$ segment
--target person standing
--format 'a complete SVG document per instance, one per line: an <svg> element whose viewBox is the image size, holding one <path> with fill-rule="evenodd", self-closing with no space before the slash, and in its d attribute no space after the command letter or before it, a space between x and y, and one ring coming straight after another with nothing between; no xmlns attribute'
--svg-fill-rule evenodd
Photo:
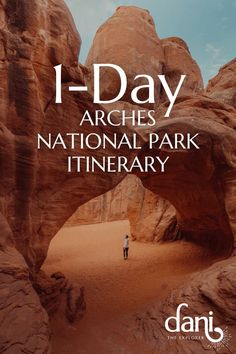
<svg viewBox="0 0 236 354"><path fill-rule="evenodd" d="M129 245L129 237L127 234L124 239L123 246L123 250L124 260L128 259Z"/></svg>

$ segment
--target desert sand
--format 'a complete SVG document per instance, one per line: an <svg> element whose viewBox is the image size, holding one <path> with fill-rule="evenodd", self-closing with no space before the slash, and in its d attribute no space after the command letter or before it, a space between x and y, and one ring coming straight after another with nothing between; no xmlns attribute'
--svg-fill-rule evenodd
<svg viewBox="0 0 236 354"><path fill-rule="evenodd" d="M123 353L140 354L145 352L141 347L132 346L130 338L125 338L120 332L125 330L134 315L168 295L171 291L184 282L191 273L198 271L210 265L211 261L206 255L206 251L198 246L181 241L167 244L150 244L130 241L130 255L128 260L124 262L122 252L123 236L129 232L129 224L127 220L114 222L84 226L63 228L52 241L47 259L43 269L49 274L56 271L62 271L69 280L80 286L85 286L85 292L87 308L85 318L76 321L73 325L69 324L65 317L63 302L59 311L51 320L52 326L52 338L53 354L116 354Z"/></svg>

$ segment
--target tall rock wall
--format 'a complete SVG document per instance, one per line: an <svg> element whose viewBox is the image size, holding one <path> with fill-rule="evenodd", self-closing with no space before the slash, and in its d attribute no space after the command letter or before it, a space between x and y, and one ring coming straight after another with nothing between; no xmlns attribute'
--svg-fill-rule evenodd
<svg viewBox="0 0 236 354"><path fill-rule="evenodd" d="M71 16L63 1L56 2L52 0L48 2L34 0L30 2L21 0L13 3L1 2L1 26L0 30L2 59L0 65L0 77L3 84L3 94L0 99L0 104L2 108L0 138L0 149L2 169L1 197L0 212L8 222L16 247L25 258L31 268L39 268L47 255L47 250L51 239L78 206L95 197L113 188L125 177L125 173L115 174L110 178L96 172L92 174L74 172L67 174L67 159L68 151L58 146L52 151L43 146L39 151L37 147L37 133L47 138L50 132L53 140L60 132L69 146L69 138L66 133L76 131L86 109L93 115L95 110L102 107L93 104L92 98L88 93L76 94L69 92L68 86L83 84L83 72L78 62L78 56L80 45L80 38L76 30ZM55 103L55 72L53 66L62 64L62 97L63 101L62 105ZM120 137L123 130L108 125L106 131L107 136L117 133ZM73 149L73 155L94 154L91 150L87 151L78 149ZM85 133L91 130L91 126L88 122L80 128ZM119 153L125 156L130 155L129 151L122 149ZM111 148L107 153L117 156L118 152ZM96 150L97 156L103 156L103 149ZM93 127L93 133L100 133L100 127ZM124 131L129 134L129 129Z"/></svg>
<svg viewBox="0 0 236 354"><path fill-rule="evenodd" d="M69 85L84 85L83 72L77 61L81 42L70 13L62 0L56 1L32 0L2 1L0 3L0 72L1 90L0 105L1 109L0 138L1 181L0 190L0 219L1 233L0 238L1 262L0 266L1 288L0 300L1 306L0 351L12 354L22 352L44 354L50 352L48 319L30 282L30 278L34 272L39 270L46 257L50 241L65 222L81 204L113 188L124 178L125 174L114 174L110 179L104 174L87 174L67 173L66 151L58 148L54 151L44 148L37 150L36 136L38 132L45 136L50 133L55 137L60 133L75 132L86 108L92 115L95 110L102 107L93 104L92 97L88 94L71 94L68 89ZM62 75L62 89L63 105L55 105L55 78L54 65L63 64ZM108 127L106 134L122 133L122 129ZM119 152L129 158L130 152L123 149ZM84 126L84 133L92 128L88 124ZM73 152L77 155L83 152L77 149ZM97 156L102 156L104 151L100 150ZM117 151L110 151L110 155L116 155ZM99 133L99 129L93 129Z"/></svg>
<svg viewBox="0 0 236 354"><path fill-rule="evenodd" d="M132 239L144 242L158 242L170 240L174 240L178 237L177 233L176 212L174 207L166 200L149 190L143 187L141 181L137 179L136 184L133 184L131 187L127 209L127 216L130 223L130 231Z"/></svg>

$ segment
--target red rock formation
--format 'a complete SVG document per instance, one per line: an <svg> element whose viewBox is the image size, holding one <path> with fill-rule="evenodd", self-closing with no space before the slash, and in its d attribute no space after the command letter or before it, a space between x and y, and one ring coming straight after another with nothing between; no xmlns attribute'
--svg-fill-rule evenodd
<svg viewBox="0 0 236 354"><path fill-rule="evenodd" d="M29 281L29 273L24 258L32 271L39 270L46 256L50 240L79 206L87 201L112 189L124 178L125 174L108 175L99 173L89 174L66 173L66 151L58 148L54 151L43 149L38 152L35 140L37 133L44 135L76 131L85 109L91 113L103 107L93 104L91 96L85 93L73 94L68 92L68 85L84 84L84 73L77 60L81 40L76 31L70 14L62 1L33 1L20 0L1 2L0 40L0 77L2 85L1 107L0 146L1 169L0 238L1 262L0 269L2 290L0 294L1 320L0 352L12 353L24 352L31 353L49 353L48 339L49 335L47 317ZM235 227L235 130L235 109L205 97L181 100L176 106L171 120L160 121L157 126L159 133L190 132L200 132L201 151L170 151L171 159L165 175L139 175L146 188L170 201L176 207L178 227L182 237L218 250L221 255L229 255L232 250ZM87 62L90 67L93 62L112 61L122 66L127 71L129 78L142 71L151 75L162 73L164 57L161 42L156 35L152 19L147 12L133 7L129 8L121 7L98 33ZM53 65L63 64L63 105L55 105L54 100L55 85ZM106 73L106 83L103 93L105 97L116 93L117 82L113 75ZM219 269L213 274L209 271L209 279L217 279L225 268L226 279L233 284L231 266ZM124 130L108 126L105 133L109 136L115 132L121 134ZM234 287L230 285L227 289L227 301L231 306ZM132 158L130 151L122 148L119 154ZM195 279L191 286L197 285L196 297L201 289ZM90 125L83 125L83 132L91 131ZM178 301L182 301L185 292L179 291ZM140 157L149 151L145 144ZM168 304L173 310L177 299ZM97 149L97 156L102 156L105 152ZM100 128L93 128L94 132L102 133ZM107 153L113 155L118 153L111 149ZM96 54L96 40L100 48ZM82 151L77 149L73 153L77 155ZM156 116L160 120L161 109ZM126 134L131 130L126 126ZM129 90L133 87L129 81ZM119 45L120 51L115 50Z"/></svg>
<svg viewBox="0 0 236 354"><path fill-rule="evenodd" d="M226 105L222 103L217 100L213 100L207 96L194 95L196 96L189 96L181 97L177 99L172 111L171 117L174 118L188 117L190 121L190 119L197 117L201 117L208 121L215 122L228 127L234 130L236 129L235 110L232 106ZM157 119L162 119L163 115L163 110L164 112L168 103L166 103L156 111L156 115Z"/></svg>
<svg viewBox="0 0 236 354"><path fill-rule="evenodd" d="M168 317L176 315L177 306L182 303L188 303L189 309L184 308L181 312L186 316L190 316L193 318L197 316L208 316L209 311L213 311L214 321L214 327L219 327L226 332L223 344L218 346L218 350L228 354L233 353L236 345L235 328L236 315L234 294L236 290L236 263L235 258L218 262L205 271L200 272L193 276L184 284L182 288L175 291L164 301L151 307L145 312L135 316L135 322L130 327L130 333L127 335L134 335L138 343L144 341L152 353L156 350L161 353L165 353L170 352L174 354L181 353L186 354L193 353L208 353L212 354L216 352L216 346L205 339L205 334L202 326L197 334L198 340L180 340L178 334L185 336L189 334L185 332L176 333L177 340L169 340L166 336L174 334L167 332L164 326L164 322Z"/></svg>
<svg viewBox="0 0 236 354"><path fill-rule="evenodd" d="M77 210L67 222L66 225L74 225L89 224L106 222L118 220L122 220L127 219L127 209L129 200L130 190L134 183L136 183L137 178L132 175L128 175L118 186L106 193L98 197L93 199L87 203L79 207Z"/></svg>
<svg viewBox="0 0 236 354"><path fill-rule="evenodd" d="M206 93L208 96L213 98L220 102L224 102L222 103L228 104L236 108L236 80L235 76L236 68L236 59L234 59L222 67L217 75L209 81L209 82L206 89Z"/></svg>
<svg viewBox="0 0 236 354"><path fill-rule="evenodd" d="M173 92L176 88L181 74L186 74L186 80L180 92L180 96L183 95L197 93L203 90L203 82L200 70L197 64L193 59L186 44L182 39L175 37L159 40L155 30L155 26L153 20L147 11L134 7L122 7L118 8L115 14L99 28L95 37L87 59L86 65L91 69L94 63L113 63L121 66L125 71L130 81L129 88L123 100L129 102L118 102L104 106L107 110L116 109L120 110L123 109L129 114L132 110L144 109L144 107L139 107L129 103L133 103L130 99L130 91L134 86L133 78L138 74L145 73L155 77L159 74L165 74L168 82ZM165 209L168 203L161 200L159 204L155 202L155 207L149 219L149 228L146 230L147 217L145 204L149 205L153 203L152 193L145 191L140 185L139 190L139 194L132 199L134 206L129 200L129 210L128 215L131 227L131 233L135 239L142 240L161 240L164 235L164 229L169 229L170 223L173 221L174 213L173 209ZM118 91L119 85L113 72L108 69L104 71L102 78L102 99L114 98ZM148 139L148 135L153 128L145 128L129 127L141 135L145 141ZM156 92L157 104L160 100L165 101L167 97L159 88ZM91 88L92 82L91 77L89 76L85 79ZM143 41L143 33L149 40ZM142 200L142 193L146 196L145 201ZM143 60L136 61L139 56ZM117 24L119 24L119 31L117 31ZM162 220L162 227L158 222ZM135 183L130 186L135 188ZM117 44L120 48L117 52ZM175 234L173 231L173 239Z"/></svg>
<svg viewBox="0 0 236 354"><path fill-rule="evenodd" d="M93 115L93 111L102 107L94 105L88 93L75 94L68 92L68 86L83 83L83 76L77 61L77 57L80 45L80 39L76 31L70 15L63 2L50 1L46 7L40 2L32 1L29 6L23 0L12 5L6 5L1 8L4 19L1 30L1 51L6 56L2 59L0 73L1 81L5 83L5 96L1 97L2 112L1 121L1 156L3 168L2 183L2 198L1 213L7 219L15 241L17 249L22 253L30 266L39 268L46 256L50 240L79 205L111 189L123 179L125 174L113 174L113 179L101 174L67 173L67 159L68 152L57 147L54 151L44 148L37 150L36 136L38 132L46 138L50 132L54 137L59 133L63 134L77 131L78 125L86 109ZM54 104L55 76L53 65L63 63L63 105ZM108 126L106 130L107 135L121 132L117 128ZM91 131L91 127L87 122L82 128L84 132ZM86 153L75 149L72 155L78 155ZM100 132L100 127L94 127L93 132ZM97 150L97 157L103 154L102 150ZM124 150L119 152L126 156L129 152ZM111 155L117 155L116 151L110 151ZM68 32L68 36L63 35Z"/></svg>
<svg viewBox="0 0 236 354"><path fill-rule="evenodd" d="M208 167L205 171L204 176L200 173L198 164L190 167L195 176L191 175L191 183L195 191L199 191L197 198L194 192L190 198L188 194L188 180L183 176L182 181L176 182L176 176L182 170L174 163L175 170L174 193L178 193L181 204L186 197L188 201L185 206L190 210L197 210L197 204L206 205L206 210L203 206L200 214L195 216L194 233L200 231L198 238L205 237L212 245L215 250L216 242L220 241L219 246L224 247L232 237L227 233L228 228L225 223L221 224L223 214L235 239L236 233L235 192L236 188L235 147L235 128L236 112L234 108L211 99L201 96L193 98L180 100L173 111L173 124L188 124L188 120L192 127L197 124L209 142L203 145L208 148L201 162L208 160ZM149 309L144 313L138 314L133 325L130 329L132 334L136 336L138 342L144 342L154 351L158 348L159 352L185 353L205 351L211 353L215 353L215 347L210 342L205 340L205 334L202 327L199 333L199 339L195 341L185 341L177 339L173 341L167 340L167 333L163 324L168 317L175 316L178 304L186 303L190 306L183 314L193 317L206 315L213 310L214 318L214 326L218 326L225 331L225 338L220 350L226 353L232 353L236 345L235 338L235 325L236 315L234 298L236 279L236 256L224 261L218 262L208 269L194 275L180 288L175 291L166 299ZM168 197L171 187L165 188L165 184L151 176L145 183L150 188ZM178 159L182 164L185 175L190 166L188 161L179 154ZM181 230L186 229L182 219L184 215L184 209L179 214L180 208L178 207L177 219L181 226ZM181 184L185 178L185 190L181 192ZM190 221L188 233L191 239L191 223ZM210 230L217 226L218 228L213 235ZM192 155L192 161L195 165L197 161ZM215 220L211 228L210 219ZM209 181L213 190L209 191ZM204 231L205 224L209 230ZM217 197L214 203L214 192ZM212 156L209 160L209 151ZM174 200L170 199L175 206ZM212 170L211 174L206 172ZM200 191L204 191L204 196ZM208 238L212 235L212 240Z"/></svg>
<svg viewBox="0 0 236 354"><path fill-rule="evenodd" d="M2 353L17 354L25 350L29 353L50 353L50 347L49 340L50 332L47 314L41 304L38 296L32 287L31 281L29 279L29 270L23 258L15 248L7 246L3 247L1 243L0 254L0 328L1 332L0 339L0 350Z"/></svg>
<svg viewBox="0 0 236 354"><path fill-rule="evenodd" d="M133 79L136 75L145 74L155 77L163 72L162 71L164 57L161 42L156 33L154 22L148 11L132 6L122 6L117 8L115 14L102 25L97 32L95 37L86 62L86 66L91 70L94 63L109 63L119 65L126 73L128 80L128 88L123 100L133 103L130 97L131 90L138 85L147 85L147 79L138 79L135 84ZM102 73L101 82L101 95L102 99L112 99L118 94L120 87L120 79L113 69L104 69ZM160 93L160 82L156 79L156 94ZM139 97L142 100L147 99L145 90ZM148 108L151 105L146 104Z"/></svg>
<svg viewBox="0 0 236 354"><path fill-rule="evenodd" d="M46 353L49 349L48 339L49 333L46 314L40 305L38 297L30 285L27 267L22 259L14 266L12 254L20 256L13 246L22 254L32 270L38 270L46 257L50 240L79 205L111 189L123 179L124 175L120 174L107 179L107 175L66 173L66 152L62 150L55 151L43 149L38 151L36 140L37 133L44 135L75 131L85 109L89 110L91 114L99 107L94 105L89 94L76 95L68 92L68 85L77 85L83 83L83 75L78 63L78 54L80 46L80 39L70 14L63 1L21 1L1 2L0 43L1 62L0 67L0 77L2 85L2 94L0 99L1 111L0 140L1 175L1 188L0 221L1 225L0 248L4 255L0 270L1 276L1 283L5 290L0 295L2 322L4 329L10 328L9 332L5 331L0 340L0 351L16 352L25 351L32 354L40 347L40 353ZM53 66L63 63L63 106L54 104L55 76ZM107 134L119 131L108 128ZM83 129L91 129L86 124ZM97 151L99 157L104 152ZM122 151L122 155L127 155L127 151ZM20 316L23 310L26 316ZM75 149L74 154L80 154Z"/></svg>
<svg viewBox="0 0 236 354"><path fill-rule="evenodd" d="M40 164L40 159L36 152L35 139L36 133L40 131L45 119L45 115L50 102L54 95L53 66L62 62L66 66L76 71L77 56L80 45L80 39L76 31L70 14L62 1L55 2L49 1L46 7L43 1L1 1L0 8L1 19L0 24L0 74L2 95L0 100L1 110L0 152L1 158L1 197L0 214L1 234L0 238L1 260L0 270L1 278L1 292L0 296L1 310L1 329L0 352L17 353L24 351L31 353L50 353L48 319L45 311L40 304L39 299L32 287L29 278L29 271L22 257L13 247L14 243L31 266L42 262L42 249L46 250L33 219L43 220L43 211L46 205L36 194L43 194L43 189L39 186L37 176ZM49 183L45 197L49 202L51 192ZM38 211L34 205L38 203ZM37 202L33 205L33 200Z"/></svg>
<svg viewBox="0 0 236 354"><path fill-rule="evenodd" d="M203 81L202 77L201 72L197 63L192 57L187 45L183 40L177 37L171 37L164 39L161 41L164 53L164 65L163 72L165 75L170 86L172 92L174 92L178 84L180 79L180 75L186 75L185 81L180 91L178 96L185 95L190 95L203 91ZM166 95L162 95L162 100L166 100Z"/></svg>
<svg viewBox="0 0 236 354"><path fill-rule="evenodd" d="M130 191L127 209L127 214L130 224L130 230L132 239L145 242L159 242L165 240L172 240L177 237L175 209L169 202L163 199L149 190L144 188L140 180L136 179L135 183L130 186Z"/></svg>
<svg viewBox="0 0 236 354"><path fill-rule="evenodd" d="M128 219L130 224L130 233L133 240L144 242L157 242L169 240L175 240L178 236L176 226L175 208L167 201L143 187L141 181L133 175L128 175L119 185L112 190L90 201L79 207L69 220L66 222L65 226L71 226L98 223Z"/></svg>
<svg viewBox="0 0 236 354"><path fill-rule="evenodd" d="M158 175L151 173L138 175L146 188L168 200L173 204L177 211L177 220L182 236L186 239L207 245L216 250L230 254L232 250L233 242L232 226L228 223L231 217L228 213L226 198L228 180L230 181L235 172L235 133L231 126L236 117L236 111L232 109L228 127L223 119L229 114L227 106L223 112L214 112L215 103L211 99L208 103L209 117L204 114L207 103L204 98L198 98L198 109L190 113L190 104L188 99L175 105L171 120L162 119L157 126L159 135L167 133L173 136L176 131L187 132L192 134L199 133L198 142L201 150L169 150L170 159L167 169L164 174ZM147 146L143 146L143 154L157 155L159 151L154 149L149 151ZM164 157L167 152L163 151ZM199 109L202 104L203 109Z"/></svg>

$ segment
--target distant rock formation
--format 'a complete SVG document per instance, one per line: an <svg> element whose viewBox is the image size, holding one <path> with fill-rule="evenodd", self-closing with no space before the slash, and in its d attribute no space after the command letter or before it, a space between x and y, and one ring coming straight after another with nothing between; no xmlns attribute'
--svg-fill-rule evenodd
<svg viewBox="0 0 236 354"><path fill-rule="evenodd" d="M178 238L178 234L175 208L166 200L149 190L143 187L141 181L137 179L136 184L131 187L127 209L128 219L130 223L130 230L132 239L144 242L155 242L176 240Z"/></svg>
<svg viewBox="0 0 236 354"><path fill-rule="evenodd" d="M35 138L38 132L44 135L76 131L86 108L92 116L96 109L103 109L102 105L95 105L89 93L69 93L68 85L91 84L91 65L95 62L113 62L122 66L127 72L129 80L128 94L132 87L130 78L141 71L154 76L166 72L171 84L175 83L177 73L185 61L187 73L193 67L193 73L187 83L187 91L180 95L173 111L172 119L163 119L163 109L167 108L158 83L156 89L161 106L155 107L157 124L155 128L161 134L167 131L170 135L177 131L183 132L201 132L201 151L171 150L169 167L165 174L138 175L145 188L169 201L176 208L176 223L170 216L167 203L162 200L156 202L154 195L138 189L138 196L132 199L129 208L130 218L134 221L133 228L134 237L143 239L145 223L150 222L150 236L146 240L160 239L166 236L165 226L174 227L180 237L218 251L219 256L231 256L236 230L235 202L236 178L235 158L236 150L235 122L236 118L234 91L235 86L230 77L235 75L235 66L233 61L219 73L220 80L213 79L207 90L208 97L201 93L202 82L201 76L184 43L178 39L160 40L156 34L152 18L147 11L133 7L120 7L115 14L97 33L87 61L88 68L78 65L78 56L81 42L68 9L62 0L1 1L0 42L1 115L0 132L1 190L0 207L0 270L1 282L0 303L1 307L0 336L0 352L13 354L21 352L44 354L50 352L48 318L30 281L32 275L38 272L46 257L51 239L80 205L116 187L125 177L125 173L103 174L98 172L91 174L66 173L66 151L57 148L52 151L45 148L38 150ZM202 277L212 283L210 291L216 295L211 307L226 315L230 312L219 298L219 280L224 274L227 294L227 306L233 309L234 305L234 257L219 266L215 264L212 269L202 271ZM188 297L189 305L197 311L205 310L207 301L205 288L197 307L194 300L200 297L199 275L195 277L184 287L176 291L175 296L164 301L162 305L171 313L175 311L177 301L183 301L189 289L195 289L193 300ZM62 64L62 85L63 105L55 105L55 74L53 66ZM103 82L103 98L117 92L117 78L107 71ZM104 130L109 137L113 134L132 133L131 127L112 127L108 125ZM110 148L107 154L116 156L120 153L130 159L138 153L122 147L119 151ZM138 136L143 145L139 155L141 159L148 150L145 140L148 130L138 129ZM70 302L73 315L78 303L83 307L83 290L80 299L76 295ZM150 216L149 211L155 207L161 218L154 213ZM93 127L93 132L102 133L102 127ZM83 125L83 132L90 132L90 125ZM163 234L155 233L156 222ZM130 104L128 96L123 99L126 106ZM196 345L196 352L203 346L199 341ZM97 156L103 156L104 151L96 150ZM74 153L78 156L82 151L75 148ZM177 57L175 62L171 57L173 51ZM144 198L145 203L139 203L139 198ZM177 344L172 352L177 353ZM192 89L193 95L186 97ZM88 155L93 152L82 150ZM138 222L137 213L142 216Z"/></svg>
<svg viewBox="0 0 236 354"><path fill-rule="evenodd" d="M138 179L132 175L128 175L118 186L106 193L91 200L85 204L79 207L77 210L66 223L65 226L71 226L78 225L99 223L120 220L124 220L128 218L127 211L128 204L129 202L130 190L133 185L137 183Z"/></svg>
<svg viewBox="0 0 236 354"><path fill-rule="evenodd" d="M91 71L93 63L109 63L119 65L125 72L128 79L128 87L123 100L132 103L130 94L132 89L138 85L143 85L147 84L146 79L138 79L135 84L133 79L138 74L146 74L155 77L163 72L164 55L161 41L157 35L154 22L148 11L132 6L119 6L112 17L107 20L98 30L87 58L86 65ZM101 96L103 100L112 98L117 96L120 86L120 80L114 69L103 69L101 81ZM160 95L161 88L160 81L156 80L156 92ZM144 89L139 98L145 100L146 96L146 92ZM150 108L150 104L147 103L142 106ZM119 31L116 30L119 26Z"/></svg>
<svg viewBox="0 0 236 354"><path fill-rule="evenodd" d="M93 199L85 204L79 207L69 220L66 222L65 226L69 226L82 225L122 220L128 219L130 224L130 232L132 239L144 242L155 242L176 240L178 237L177 223L175 213L175 208L167 201L143 187L141 182L135 175L128 175L118 186L103 195Z"/></svg>
<svg viewBox="0 0 236 354"><path fill-rule="evenodd" d="M209 82L206 89L206 94L210 97L216 99L216 100L225 104L228 104L236 108L236 80L235 76L236 68L236 59L234 59L222 67L217 75L212 79Z"/></svg>
<svg viewBox="0 0 236 354"><path fill-rule="evenodd" d="M185 95L191 95L202 92L204 88L201 72L197 63L192 57L187 45L183 40L177 37L172 37L161 40L161 43L163 48L164 54L164 66L163 71L165 75L170 86L172 92L174 93L179 81L180 75L187 75L183 86L179 94L179 97ZM162 101L166 100L166 96L161 96Z"/></svg>

